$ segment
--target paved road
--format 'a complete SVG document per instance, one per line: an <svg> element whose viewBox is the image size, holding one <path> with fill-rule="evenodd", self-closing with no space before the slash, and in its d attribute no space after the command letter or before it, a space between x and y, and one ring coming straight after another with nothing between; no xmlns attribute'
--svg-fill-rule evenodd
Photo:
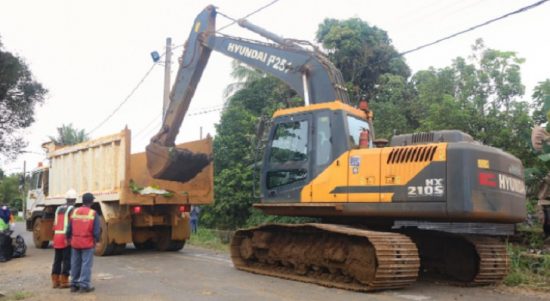
<svg viewBox="0 0 550 301"><path fill-rule="evenodd" d="M31 293L27 300L149 300L237 300L241 301L272 300L375 300L396 301L411 300L415 301L432 300L499 300L548 300L550 295L531 295L505 290L501 287L479 288L464 288L424 281L419 282L410 288L400 290L366 294L358 293L247 273L234 269L227 254L191 246L187 246L179 252L169 252L139 251L129 247L123 256L95 257L93 273L93 282L96 288L95 293L79 295L72 294L67 290L50 289L49 284L50 267L53 255L52 249L40 250L32 246L30 233L23 232L29 246L27 257L0 264L0 290L8 295L23 291ZM22 232L22 223L17 232Z"/></svg>

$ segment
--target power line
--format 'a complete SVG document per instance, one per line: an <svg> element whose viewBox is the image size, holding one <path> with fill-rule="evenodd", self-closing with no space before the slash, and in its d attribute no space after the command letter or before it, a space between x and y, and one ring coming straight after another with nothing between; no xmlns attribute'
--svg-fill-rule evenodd
<svg viewBox="0 0 550 301"><path fill-rule="evenodd" d="M157 63L156 61L149 69L143 77L125 99L102 121L95 127L86 134L89 135L102 126L124 105L137 90L153 70ZM280 0L275 0L257 9L242 18L245 19L269 7ZM218 32L236 23L238 20L232 18L220 12L217 12L221 15L231 20L231 23L217 30ZM187 116L191 116L198 115L208 113L221 110L222 108L218 109L190 114ZM183 46L183 45L176 45L173 49ZM165 55L166 54L162 54L161 57Z"/></svg>
<svg viewBox="0 0 550 301"><path fill-rule="evenodd" d="M163 121L158 119L162 116L160 114L156 116L149 123L134 134L132 135L134 140L135 139L136 139L143 134L150 133L152 128L153 129L158 128L162 122ZM213 107L201 108L194 112L192 112L186 115L187 117L207 114L223 110L223 106L215 106Z"/></svg>
<svg viewBox="0 0 550 301"><path fill-rule="evenodd" d="M259 8L243 17L241 18L244 19L245 19L265 9L279 1L280 0L275 0ZM230 20L232 20L232 22L218 29L216 32L219 32L224 29L233 25L238 22L238 20L230 17L218 11L218 14Z"/></svg>
<svg viewBox="0 0 550 301"><path fill-rule="evenodd" d="M492 23L503 19L516 14L522 13L526 11L536 7L548 1L549 0L542 0L514 11L493 19L487 21L456 33L450 35L437 40L417 47L400 53L401 56L417 51L422 49L439 43L457 36L474 30Z"/></svg>
<svg viewBox="0 0 550 301"><path fill-rule="evenodd" d="M90 131L86 134L89 135L102 126L111 118L113 117L115 113L117 113L120 108L125 104L143 83L145 80L150 74L154 68L157 64L155 61L142 78L132 90L120 104L102 121L95 127ZM164 54L160 56L162 57Z"/></svg>

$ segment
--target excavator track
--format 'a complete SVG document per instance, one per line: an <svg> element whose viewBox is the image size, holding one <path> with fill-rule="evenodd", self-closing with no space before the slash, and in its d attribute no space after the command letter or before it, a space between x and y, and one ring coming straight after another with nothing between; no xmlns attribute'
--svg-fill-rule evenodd
<svg viewBox="0 0 550 301"><path fill-rule="evenodd" d="M473 279L469 284L476 285L483 285L497 283L503 280L509 272L509 259L505 244L497 239L488 237L465 237L469 242L473 244L479 257L479 267L477 273Z"/></svg>
<svg viewBox="0 0 550 301"><path fill-rule="evenodd" d="M509 259L504 242L494 237L490 237L477 235L464 235L433 231L420 230L422 231L407 231L403 233L407 235L417 244L421 260L422 270L427 274L435 274L458 284L470 286L495 284L503 280L508 273L509 267Z"/></svg>
<svg viewBox="0 0 550 301"><path fill-rule="evenodd" d="M416 246L407 236L397 233L372 231L340 225L311 223L295 225L289 224L271 224L249 229L238 230L231 241L231 255L234 266L238 269L250 272L344 289L359 291L370 291L403 288L416 281L420 265L420 260Z"/></svg>

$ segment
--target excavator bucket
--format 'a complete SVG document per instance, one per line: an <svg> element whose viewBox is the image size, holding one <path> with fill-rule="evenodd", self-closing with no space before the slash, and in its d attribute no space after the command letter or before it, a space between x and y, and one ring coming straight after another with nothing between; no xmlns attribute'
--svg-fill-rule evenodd
<svg viewBox="0 0 550 301"><path fill-rule="evenodd" d="M170 147L163 146L152 141L146 148L147 165L149 172L153 178L173 181L186 182L192 179L212 162L212 138L208 138Z"/></svg>

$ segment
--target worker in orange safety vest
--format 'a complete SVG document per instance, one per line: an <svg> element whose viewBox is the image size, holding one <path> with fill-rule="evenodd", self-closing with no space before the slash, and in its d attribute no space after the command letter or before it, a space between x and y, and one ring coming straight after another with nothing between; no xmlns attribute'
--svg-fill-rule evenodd
<svg viewBox="0 0 550 301"><path fill-rule="evenodd" d="M91 193L84 193L82 197L83 206L78 208L73 211L72 218L67 232L67 236L70 240L72 249L71 260L71 292L76 292L85 293L93 291L94 287L91 284L91 277L94 251L96 243L100 238L100 220L95 210L91 208L95 196Z"/></svg>
<svg viewBox="0 0 550 301"><path fill-rule="evenodd" d="M54 233L53 242L53 246L55 250L54 261L52 267L51 279L53 288L66 288L70 287L69 278L71 267L71 247L66 235L70 221L70 217L76 201L77 195L75 189L71 189L66 192L66 204L57 207L53 226Z"/></svg>

